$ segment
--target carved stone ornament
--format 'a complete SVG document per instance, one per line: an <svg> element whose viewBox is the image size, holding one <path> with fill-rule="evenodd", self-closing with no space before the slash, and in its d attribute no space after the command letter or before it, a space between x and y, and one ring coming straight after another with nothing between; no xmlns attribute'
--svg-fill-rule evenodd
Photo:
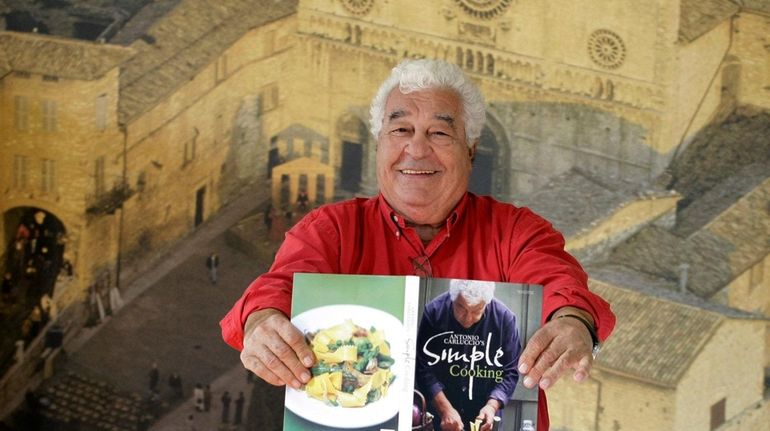
<svg viewBox="0 0 770 431"><path fill-rule="evenodd" d="M505 12L513 0L455 0L456 3L467 13L477 18L484 19L491 19Z"/></svg>
<svg viewBox="0 0 770 431"><path fill-rule="evenodd" d="M352 14L362 16L367 14L371 9L374 4L374 0L341 0L342 3L346 10Z"/></svg>
<svg viewBox="0 0 770 431"><path fill-rule="evenodd" d="M591 59L594 63L604 68L611 69L615 69L621 66L625 60L626 52L626 48L624 43L620 36L610 30L602 29L598 29L589 36L588 45L588 52Z"/></svg>

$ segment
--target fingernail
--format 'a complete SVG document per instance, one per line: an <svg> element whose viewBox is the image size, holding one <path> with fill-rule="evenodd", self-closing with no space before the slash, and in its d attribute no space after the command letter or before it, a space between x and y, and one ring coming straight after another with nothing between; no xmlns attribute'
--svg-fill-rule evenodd
<svg viewBox="0 0 770 431"><path fill-rule="evenodd" d="M548 389L549 388L551 383L549 379L542 379L540 382L540 388L544 390Z"/></svg>
<svg viewBox="0 0 770 431"><path fill-rule="evenodd" d="M576 372L574 376L575 381L579 382L583 381L586 377L586 374L582 372Z"/></svg>
<svg viewBox="0 0 770 431"><path fill-rule="evenodd" d="M308 356L307 356L303 358L303 363L306 367L310 367L313 365L313 361L312 357Z"/></svg>
<svg viewBox="0 0 770 431"><path fill-rule="evenodd" d="M301 376L301 378L303 383L307 383L310 379L311 377L310 373L306 372L303 372Z"/></svg>
<svg viewBox="0 0 770 431"><path fill-rule="evenodd" d="M533 378L529 377L525 377L523 383L525 387L530 388L534 387L535 383L535 381Z"/></svg>
<svg viewBox="0 0 770 431"><path fill-rule="evenodd" d="M525 364L523 364L523 363L519 365L518 369L521 374L525 374L529 371L529 367Z"/></svg>
<svg viewBox="0 0 770 431"><path fill-rule="evenodd" d="M300 382L295 379L294 378L291 382L291 386L296 389L300 389L302 385Z"/></svg>

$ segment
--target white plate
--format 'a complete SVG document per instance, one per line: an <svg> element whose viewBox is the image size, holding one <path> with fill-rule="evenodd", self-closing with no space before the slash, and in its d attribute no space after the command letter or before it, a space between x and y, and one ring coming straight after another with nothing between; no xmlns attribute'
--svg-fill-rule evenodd
<svg viewBox="0 0 770 431"><path fill-rule="evenodd" d="M403 354L403 323L394 316L381 310L357 305L329 305L308 310L292 318L292 323L304 333L324 329L344 322L348 318L355 324L368 329L372 327L385 332L385 338L390 343L391 355L395 361L391 369L395 377L388 394L376 401L359 408L349 408L327 405L321 401L308 396L304 390L297 390L287 386L285 406L295 414L307 420L318 424L336 428L358 428L380 424L392 418L399 411L399 392L395 389L399 379L403 378L403 360L399 360Z"/></svg>

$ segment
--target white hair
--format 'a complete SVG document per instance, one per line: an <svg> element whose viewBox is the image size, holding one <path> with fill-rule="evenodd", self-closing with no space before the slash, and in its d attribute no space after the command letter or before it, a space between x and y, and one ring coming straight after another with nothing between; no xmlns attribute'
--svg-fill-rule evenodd
<svg viewBox="0 0 770 431"><path fill-rule="evenodd" d="M462 71L458 66L441 60L433 60L427 59L413 60L409 59L403 61L393 68L391 74L381 85L372 102L370 109L370 129L373 136L378 139L383 124L387 99L392 90L398 86L399 90L405 94L417 91L439 88L444 88L452 90L458 94L462 104L462 115L464 120L467 145L471 147L480 138L485 121L486 111L486 105L483 97L479 89Z"/></svg>
<svg viewBox="0 0 770 431"><path fill-rule="evenodd" d="M452 279L450 282L449 294L452 301L454 302L459 294L461 294L469 306L473 306L482 302L487 305L493 298L496 283L488 281L463 280L459 279Z"/></svg>

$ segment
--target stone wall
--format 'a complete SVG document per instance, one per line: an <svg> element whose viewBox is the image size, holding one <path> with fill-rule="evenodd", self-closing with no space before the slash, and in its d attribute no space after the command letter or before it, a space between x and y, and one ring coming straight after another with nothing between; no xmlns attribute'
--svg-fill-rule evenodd
<svg viewBox="0 0 770 431"><path fill-rule="evenodd" d="M3 154L0 181L3 197L0 201L0 214L8 218L10 211L33 207L43 209L60 220L65 230L65 256L74 266L76 286L68 286L72 291L85 291L96 275L113 266L117 251L116 218L101 211L88 211L100 201L96 188L96 160L102 160L103 166L101 178L105 194L121 183L123 136L117 126L117 92L119 72L117 68L99 78L92 80L78 80L33 74L12 74L3 78L0 85L0 150ZM0 239L3 253L15 233L6 231L17 227L10 218L1 223ZM16 156L26 159L26 184L20 187L14 177ZM20 115L17 104L20 97L26 99L26 127L19 129L15 119ZM61 310L69 307L81 294L57 295L57 305ZM45 170L51 175L49 184L44 186L43 167L47 160L52 164ZM55 118L54 125L45 126L45 117Z"/></svg>
<svg viewBox="0 0 770 431"><path fill-rule="evenodd" d="M281 110L284 86L276 84L278 95L271 109L254 105L262 101L265 88L282 81L282 72L288 68L287 45L280 37L291 33L291 25L284 20L250 32L226 51L214 62L156 106L130 123L128 127L129 144L128 169L131 184L135 185L137 193L125 206L125 219L132 221L124 226L124 254L130 262L160 256L179 239L196 229L196 211L200 211L198 223L205 221L247 184L265 180L269 145L265 136L276 132L281 125ZM200 198L203 207L195 208Z"/></svg>
<svg viewBox="0 0 770 431"><path fill-rule="evenodd" d="M765 109L770 109L770 20L767 15L748 13L742 13L736 18L733 31L733 45L731 52L736 58L740 70L737 88L738 99L741 103Z"/></svg>
<svg viewBox="0 0 770 431"><path fill-rule="evenodd" d="M674 403L676 414L673 429L681 430L708 431L710 425L711 407L725 398L725 418L729 420L763 399L764 369L763 371L765 323L758 320L736 319L726 319L694 360L685 374L678 383L676 398Z"/></svg>

